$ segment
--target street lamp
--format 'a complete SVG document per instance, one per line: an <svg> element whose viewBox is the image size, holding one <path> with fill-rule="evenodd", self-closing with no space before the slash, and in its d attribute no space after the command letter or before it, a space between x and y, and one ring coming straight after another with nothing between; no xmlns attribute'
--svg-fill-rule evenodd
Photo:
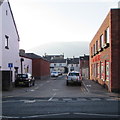
<svg viewBox="0 0 120 120"><path fill-rule="evenodd" d="M22 62L25 60L22 58L20 59L21 63L21 74L23 74L23 67Z"/></svg>

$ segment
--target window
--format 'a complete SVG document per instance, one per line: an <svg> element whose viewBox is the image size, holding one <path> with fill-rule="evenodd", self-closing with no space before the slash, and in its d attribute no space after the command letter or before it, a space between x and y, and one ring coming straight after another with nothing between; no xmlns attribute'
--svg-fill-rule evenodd
<svg viewBox="0 0 120 120"><path fill-rule="evenodd" d="M8 14L8 10L6 10L6 17Z"/></svg>
<svg viewBox="0 0 120 120"><path fill-rule="evenodd" d="M96 77L96 62L94 65L94 77Z"/></svg>
<svg viewBox="0 0 120 120"><path fill-rule="evenodd" d="M5 36L5 48L8 49L9 49L8 44L8 38L9 38L6 34Z"/></svg>
<svg viewBox="0 0 120 120"><path fill-rule="evenodd" d="M109 26L105 31L105 43L109 43L110 42L109 38L110 40L109 35Z"/></svg>
<svg viewBox="0 0 120 120"><path fill-rule="evenodd" d="M104 82L104 63L102 62L100 62L100 77Z"/></svg>
<svg viewBox="0 0 120 120"><path fill-rule="evenodd" d="M97 74L97 78L101 77L99 76L100 72L100 70L99 64L98 62L96 67L97 71L96 69Z"/></svg>
<svg viewBox="0 0 120 120"><path fill-rule="evenodd" d="M56 66L56 64L53 65Z"/></svg>
<svg viewBox="0 0 120 120"><path fill-rule="evenodd" d="M103 48L104 42L103 35L101 35L100 38L100 48Z"/></svg>
<svg viewBox="0 0 120 120"><path fill-rule="evenodd" d="M110 75L109 66L109 61L105 61L105 77L106 81L109 81L109 73Z"/></svg>
<svg viewBox="0 0 120 120"><path fill-rule="evenodd" d="M62 65L63 64L59 64L60 68Z"/></svg>
<svg viewBox="0 0 120 120"><path fill-rule="evenodd" d="M94 43L93 54L95 54L95 45Z"/></svg>
<svg viewBox="0 0 120 120"><path fill-rule="evenodd" d="M96 53L98 50L98 41L96 41Z"/></svg>

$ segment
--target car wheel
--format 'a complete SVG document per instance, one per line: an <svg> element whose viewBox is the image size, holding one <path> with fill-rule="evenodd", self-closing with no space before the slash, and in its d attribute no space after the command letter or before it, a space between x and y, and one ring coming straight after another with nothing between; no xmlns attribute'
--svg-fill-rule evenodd
<svg viewBox="0 0 120 120"><path fill-rule="evenodd" d="M81 83L78 83L79 86L81 86Z"/></svg>
<svg viewBox="0 0 120 120"><path fill-rule="evenodd" d="M68 79L66 82L67 87L69 84Z"/></svg>
<svg viewBox="0 0 120 120"><path fill-rule="evenodd" d="M32 86L36 85L35 84L35 82L33 80Z"/></svg>

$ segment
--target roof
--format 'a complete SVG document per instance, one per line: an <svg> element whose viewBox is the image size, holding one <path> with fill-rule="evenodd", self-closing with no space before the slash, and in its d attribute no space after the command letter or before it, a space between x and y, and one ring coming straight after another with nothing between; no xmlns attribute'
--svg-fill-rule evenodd
<svg viewBox="0 0 120 120"><path fill-rule="evenodd" d="M21 52L18 54L22 57L33 59L42 59L49 62L48 60L36 54L32 53L27 53Z"/></svg>
<svg viewBox="0 0 120 120"><path fill-rule="evenodd" d="M89 55L83 55L85 56L80 56L80 60L89 60Z"/></svg>
<svg viewBox="0 0 120 120"><path fill-rule="evenodd" d="M25 53L27 57L32 58L30 59L42 58L42 57L33 53Z"/></svg>
<svg viewBox="0 0 120 120"><path fill-rule="evenodd" d="M13 14L9 1L7 0L8 5L10 10L13 21L16 31L18 37L18 41L20 41L20 39L17 28L14 18Z"/></svg>
<svg viewBox="0 0 120 120"><path fill-rule="evenodd" d="M47 55L43 56L43 57L48 60L57 59L64 59L64 55Z"/></svg>
<svg viewBox="0 0 120 120"><path fill-rule="evenodd" d="M66 59L54 59L49 61L52 63L66 63Z"/></svg>
<svg viewBox="0 0 120 120"><path fill-rule="evenodd" d="M79 58L68 58L67 61L68 64L79 64Z"/></svg>

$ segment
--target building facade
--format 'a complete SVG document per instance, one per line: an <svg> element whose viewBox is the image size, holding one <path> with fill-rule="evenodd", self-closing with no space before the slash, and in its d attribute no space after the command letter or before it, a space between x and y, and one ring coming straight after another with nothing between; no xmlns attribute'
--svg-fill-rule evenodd
<svg viewBox="0 0 120 120"><path fill-rule="evenodd" d="M68 72L72 71L76 71L80 72L80 63L79 58L67 58L67 62Z"/></svg>
<svg viewBox="0 0 120 120"><path fill-rule="evenodd" d="M63 73L67 72L66 71L67 66L67 62L66 59L54 59L50 61L50 71L52 72L53 71L57 71Z"/></svg>
<svg viewBox="0 0 120 120"><path fill-rule="evenodd" d="M40 56L33 53L25 53L25 56L32 59L32 74L35 78L36 79L46 79L50 77L50 62L44 58Z"/></svg>
<svg viewBox="0 0 120 120"><path fill-rule="evenodd" d="M119 71L120 65L120 52L119 48L120 44L120 9L111 9L101 26L96 34L90 44L90 79L96 81L102 85L107 87L110 92L115 91L117 92L120 91L120 69Z"/></svg>
<svg viewBox="0 0 120 120"><path fill-rule="evenodd" d="M89 79L90 74L89 73L89 55L83 55L85 56L80 56L80 72L83 78L88 79Z"/></svg>
<svg viewBox="0 0 120 120"><path fill-rule="evenodd" d="M5 0L4 1L0 3L0 19L1 17L0 24L0 34L1 32L0 39L0 70L2 73L2 75L3 89L5 85L9 84L8 86L11 86L10 83L15 81L15 73L18 71L19 67L19 39L20 41L19 36L15 22L11 8L9 1Z"/></svg>

